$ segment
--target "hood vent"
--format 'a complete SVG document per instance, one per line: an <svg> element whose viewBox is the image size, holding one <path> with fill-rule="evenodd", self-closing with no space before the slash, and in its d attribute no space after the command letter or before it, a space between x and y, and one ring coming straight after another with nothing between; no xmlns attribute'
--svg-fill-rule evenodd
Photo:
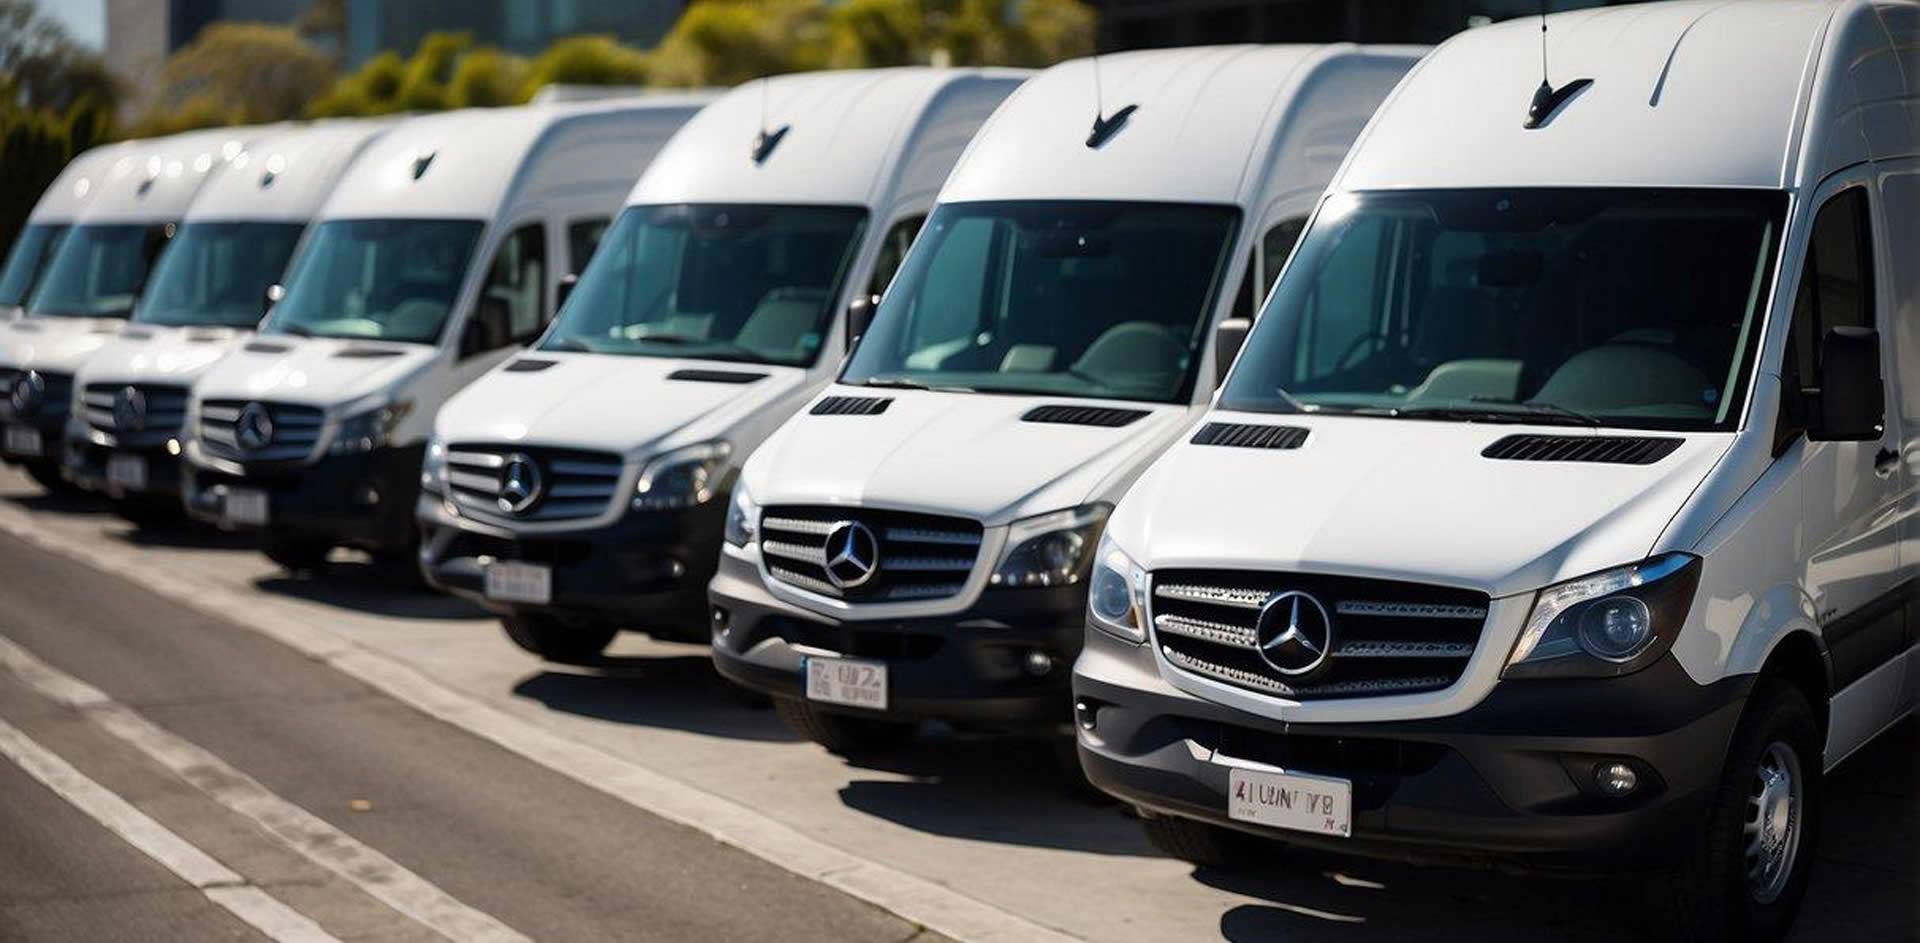
<svg viewBox="0 0 1920 943"><path fill-rule="evenodd" d="M1121 408L1062 405L1039 405L1021 415L1021 421L1028 422L1091 426L1114 428L1126 426L1148 415L1147 411Z"/></svg>
<svg viewBox="0 0 1920 943"><path fill-rule="evenodd" d="M884 412L893 400L889 398L853 396L827 396L816 402L809 412L814 415L876 415Z"/></svg>
<svg viewBox="0 0 1920 943"><path fill-rule="evenodd" d="M204 329L190 329L183 335L186 341L192 343L212 343L226 341L232 336L229 332L219 329Z"/></svg>
<svg viewBox="0 0 1920 943"><path fill-rule="evenodd" d="M555 365L558 361L523 357L513 361L504 367L502 372L509 373L534 373L542 371Z"/></svg>
<svg viewBox="0 0 1920 943"><path fill-rule="evenodd" d="M1207 423L1198 430L1190 441L1194 444L1243 448L1288 450L1300 448L1308 437L1308 430L1300 427L1226 423Z"/></svg>
<svg viewBox="0 0 1920 943"><path fill-rule="evenodd" d="M749 384L765 378L768 374L764 373L724 370L687 368L676 370L668 374L666 378L672 380L732 384Z"/></svg>
<svg viewBox="0 0 1920 943"><path fill-rule="evenodd" d="M1598 437L1523 434L1507 436L1491 444L1481 453L1483 457L1497 460L1646 465L1655 464L1680 447L1684 440L1679 438L1606 436Z"/></svg>
<svg viewBox="0 0 1920 943"><path fill-rule="evenodd" d="M130 340L148 340L152 338L153 334L150 330L143 328L129 325L121 330L120 335L123 339Z"/></svg>
<svg viewBox="0 0 1920 943"><path fill-rule="evenodd" d="M350 347L335 352L334 357L340 359L381 359L401 356L402 351L385 348L374 348Z"/></svg>
<svg viewBox="0 0 1920 943"><path fill-rule="evenodd" d="M244 346L243 350L251 353L274 354L287 353L292 349L288 346L262 341L255 341Z"/></svg>

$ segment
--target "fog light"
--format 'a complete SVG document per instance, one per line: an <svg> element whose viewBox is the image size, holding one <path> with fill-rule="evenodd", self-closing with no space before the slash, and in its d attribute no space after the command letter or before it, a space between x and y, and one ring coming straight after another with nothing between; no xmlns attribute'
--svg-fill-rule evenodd
<svg viewBox="0 0 1920 943"><path fill-rule="evenodd" d="M1077 699L1074 706L1076 720L1081 729L1090 732L1094 731L1097 725L1097 709L1087 701Z"/></svg>
<svg viewBox="0 0 1920 943"><path fill-rule="evenodd" d="M1040 650L1031 650L1025 655L1023 663L1027 672L1034 677L1040 677L1049 673L1053 666L1053 658L1045 652Z"/></svg>
<svg viewBox="0 0 1920 943"><path fill-rule="evenodd" d="M170 456L178 456L181 452L181 447L178 440L170 438L165 445L166 450Z"/></svg>
<svg viewBox="0 0 1920 943"><path fill-rule="evenodd" d="M1638 775L1632 766L1623 762L1601 763L1595 770L1595 780L1598 787L1605 793L1611 796L1624 796L1633 792L1638 786Z"/></svg>
<svg viewBox="0 0 1920 943"><path fill-rule="evenodd" d="M710 628L716 636L723 639L727 637L730 630L730 613L723 607L713 606L710 612Z"/></svg>
<svg viewBox="0 0 1920 943"><path fill-rule="evenodd" d="M356 500L365 505L372 506L378 504L380 500L380 493L373 487L369 486L356 493Z"/></svg>

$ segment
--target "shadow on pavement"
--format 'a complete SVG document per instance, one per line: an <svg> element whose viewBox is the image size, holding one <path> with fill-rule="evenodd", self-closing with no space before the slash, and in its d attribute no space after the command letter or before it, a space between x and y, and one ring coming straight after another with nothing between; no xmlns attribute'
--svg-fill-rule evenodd
<svg viewBox="0 0 1920 943"><path fill-rule="evenodd" d="M456 620L488 618L485 611L467 601L419 586L406 568L410 564L397 562L336 561L328 563L323 572L309 575L296 575L279 572L256 579L253 584L263 591L376 615L408 619Z"/></svg>
<svg viewBox="0 0 1920 943"><path fill-rule="evenodd" d="M128 522L123 527L108 532L110 536L137 547L200 550L258 551L260 543L256 535L223 531L213 527L200 526L184 520L160 526L142 526Z"/></svg>
<svg viewBox="0 0 1920 943"><path fill-rule="evenodd" d="M110 509L104 500L94 495L78 491L44 492L7 495L6 499L24 510L73 515L99 515L108 513Z"/></svg>
<svg viewBox="0 0 1920 943"><path fill-rule="evenodd" d="M768 709L747 706L742 696L714 671L710 657L704 654L665 654L650 656L605 656L595 664L576 669L551 669L531 675L514 686L513 695L534 700L553 710L625 724L678 730L742 740L790 742L797 738Z"/></svg>

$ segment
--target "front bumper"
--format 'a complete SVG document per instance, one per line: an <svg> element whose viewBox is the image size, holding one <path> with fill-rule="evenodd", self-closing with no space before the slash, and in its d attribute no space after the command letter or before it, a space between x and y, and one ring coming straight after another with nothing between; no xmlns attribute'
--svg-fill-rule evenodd
<svg viewBox="0 0 1920 943"><path fill-rule="evenodd" d="M968 611L945 617L843 622L789 604L770 595L755 564L724 553L708 593L712 608L714 658L719 672L734 682L771 695L803 698L802 657L806 654L827 654L886 661L888 668L888 715L904 719L937 719L964 726L1004 729L1057 729L1071 719L1068 667L1080 648L1085 600L1084 585L1039 589L988 590ZM1049 656L1050 669L1038 675L1026 663L1033 651ZM872 711L817 703L821 709L872 716Z"/></svg>
<svg viewBox="0 0 1920 943"><path fill-rule="evenodd" d="M66 477L79 487L91 491L110 493L114 498L147 499L180 499L184 476L181 457L164 446L114 447L83 439L70 438L67 442L63 458ZM114 454L133 455L144 460L146 476L144 488L129 488L123 483L110 483L107 470L109 461Z"/></svg>
<svg viewBox="0 0 1920 943"><path fill-rule="evenodd" d="M541 613L609 620L665 638L707 642L706 587L714 573L727 506L725 494L692 508L678 511L628 511L613 524L568 531L521 533L453 513L437 495L421 494L415 514L422 530L421 566L430 584L503 615ZM551 602L545 605L504 602L486 597L486 566L496 560L543 564L551 569Z"/></svg>
<svg viewBox="0 0 1920 943"><path fill-rule="evenodd" d="M1147 646L1129 645L1090 628L1088 646L1074 672L1081 763L1093 784L1154 814L1176 815L1326 850L1420 862L1544 872L1598 873L1644 869L1672 862L1680 841L1704 821L1753 677L1734 677L1704 687L1693 682L1671 656L1638 673L1618 679L1503 681L1479 705L1452 717L1380 723L1296 724L1255 716L1188 695L1163 681ZM1227 814L1229 771L1235 764L1346 778L1353 783L1352 839L1278 830L1232 820ZM1626 797L1607 796L1594 782L1595 767L1618 759L1634 766L1642 785Z"/></svg>
<svg viewBox="0 0 1920 943"><path fill-rule="evenodd" d="M392 553L412 548L415 529L413 513L419 490L419 475L425 445L421 444L398 447L384 447L350 455L326 456L312 464L249 467L240 475L184 463L182 500L191 518L235 530L223 513L224 498L230 489L256 489L266 493L269 511L266 532L291 539L320 540L379 553Z"/></svg>
<svg viewBox="0 0 1920 943"><path fill-rule="evenodd" d="M37 454L15 451L5 437L0 437L0 457L9 462L24 465L43 466L57 471L63 467L66 447L65 434L68 418L66 410L50 411L44 407L31 416L17 419L0 418L0 430L9 425L24 426L38 431L42 450Z"/></svg>

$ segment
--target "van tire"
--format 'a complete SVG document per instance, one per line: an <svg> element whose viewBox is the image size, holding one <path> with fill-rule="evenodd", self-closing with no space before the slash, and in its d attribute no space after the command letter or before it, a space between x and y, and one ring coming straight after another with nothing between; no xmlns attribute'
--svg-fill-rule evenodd
<svg viewBox="0 0 1920 943"><path fill-rule="evenodd" d="M1725 941L1778 941L1786 935L1803 900L1815 855L1822 801L1822 744L1815 713L1803 692L1778 678L1763 678L1751 696L1729 748L1727 765L1712 797L1705 829L1692 840L1674 870L1650 876L1649 898L1670 937L1690 943L1721 943ZM1764 893L1749 876L1747 827L1766 767L1779 770L1789 760L1798 805L1784 879Z"/></svg>
<svg viewBox="0 0 1920 943"><path fill-rule="evenodd" d="M1155 814L1143 817L1142 826L1151 844L1164 854L1200 867L1228 871L1250 870L1268 863L1283 846L1280 842L1267 840L1206 822L1181 817Z"/></svg>
<svg viewBox="0 0 1920 943"><path fill-rule="evenodd" d="M291 573L317 573L325 569L327 558L332 548L331 544L321 540L270 539L262 545L262 552L268 559Z"/></svg>
<svg viewBox="0 0 1920 943"><path fill-rule="evenodd" d="M575 623L571 624L550 616L520 615L501 617L501 623L507 637L523 650L549 661L574 665L586 665L596 663L620 631L617 626L596 622Z"/></svg>
<svg viewBox="0 0 1920 943"><path fill-rule="evenodd" d="M777 695L774 699L777 714L784 723L795 732L837 755L846 756L880 753L899 748L911 740L918 729L918 723L874 718L857 717L823 711L802 700Z"/></svg>

